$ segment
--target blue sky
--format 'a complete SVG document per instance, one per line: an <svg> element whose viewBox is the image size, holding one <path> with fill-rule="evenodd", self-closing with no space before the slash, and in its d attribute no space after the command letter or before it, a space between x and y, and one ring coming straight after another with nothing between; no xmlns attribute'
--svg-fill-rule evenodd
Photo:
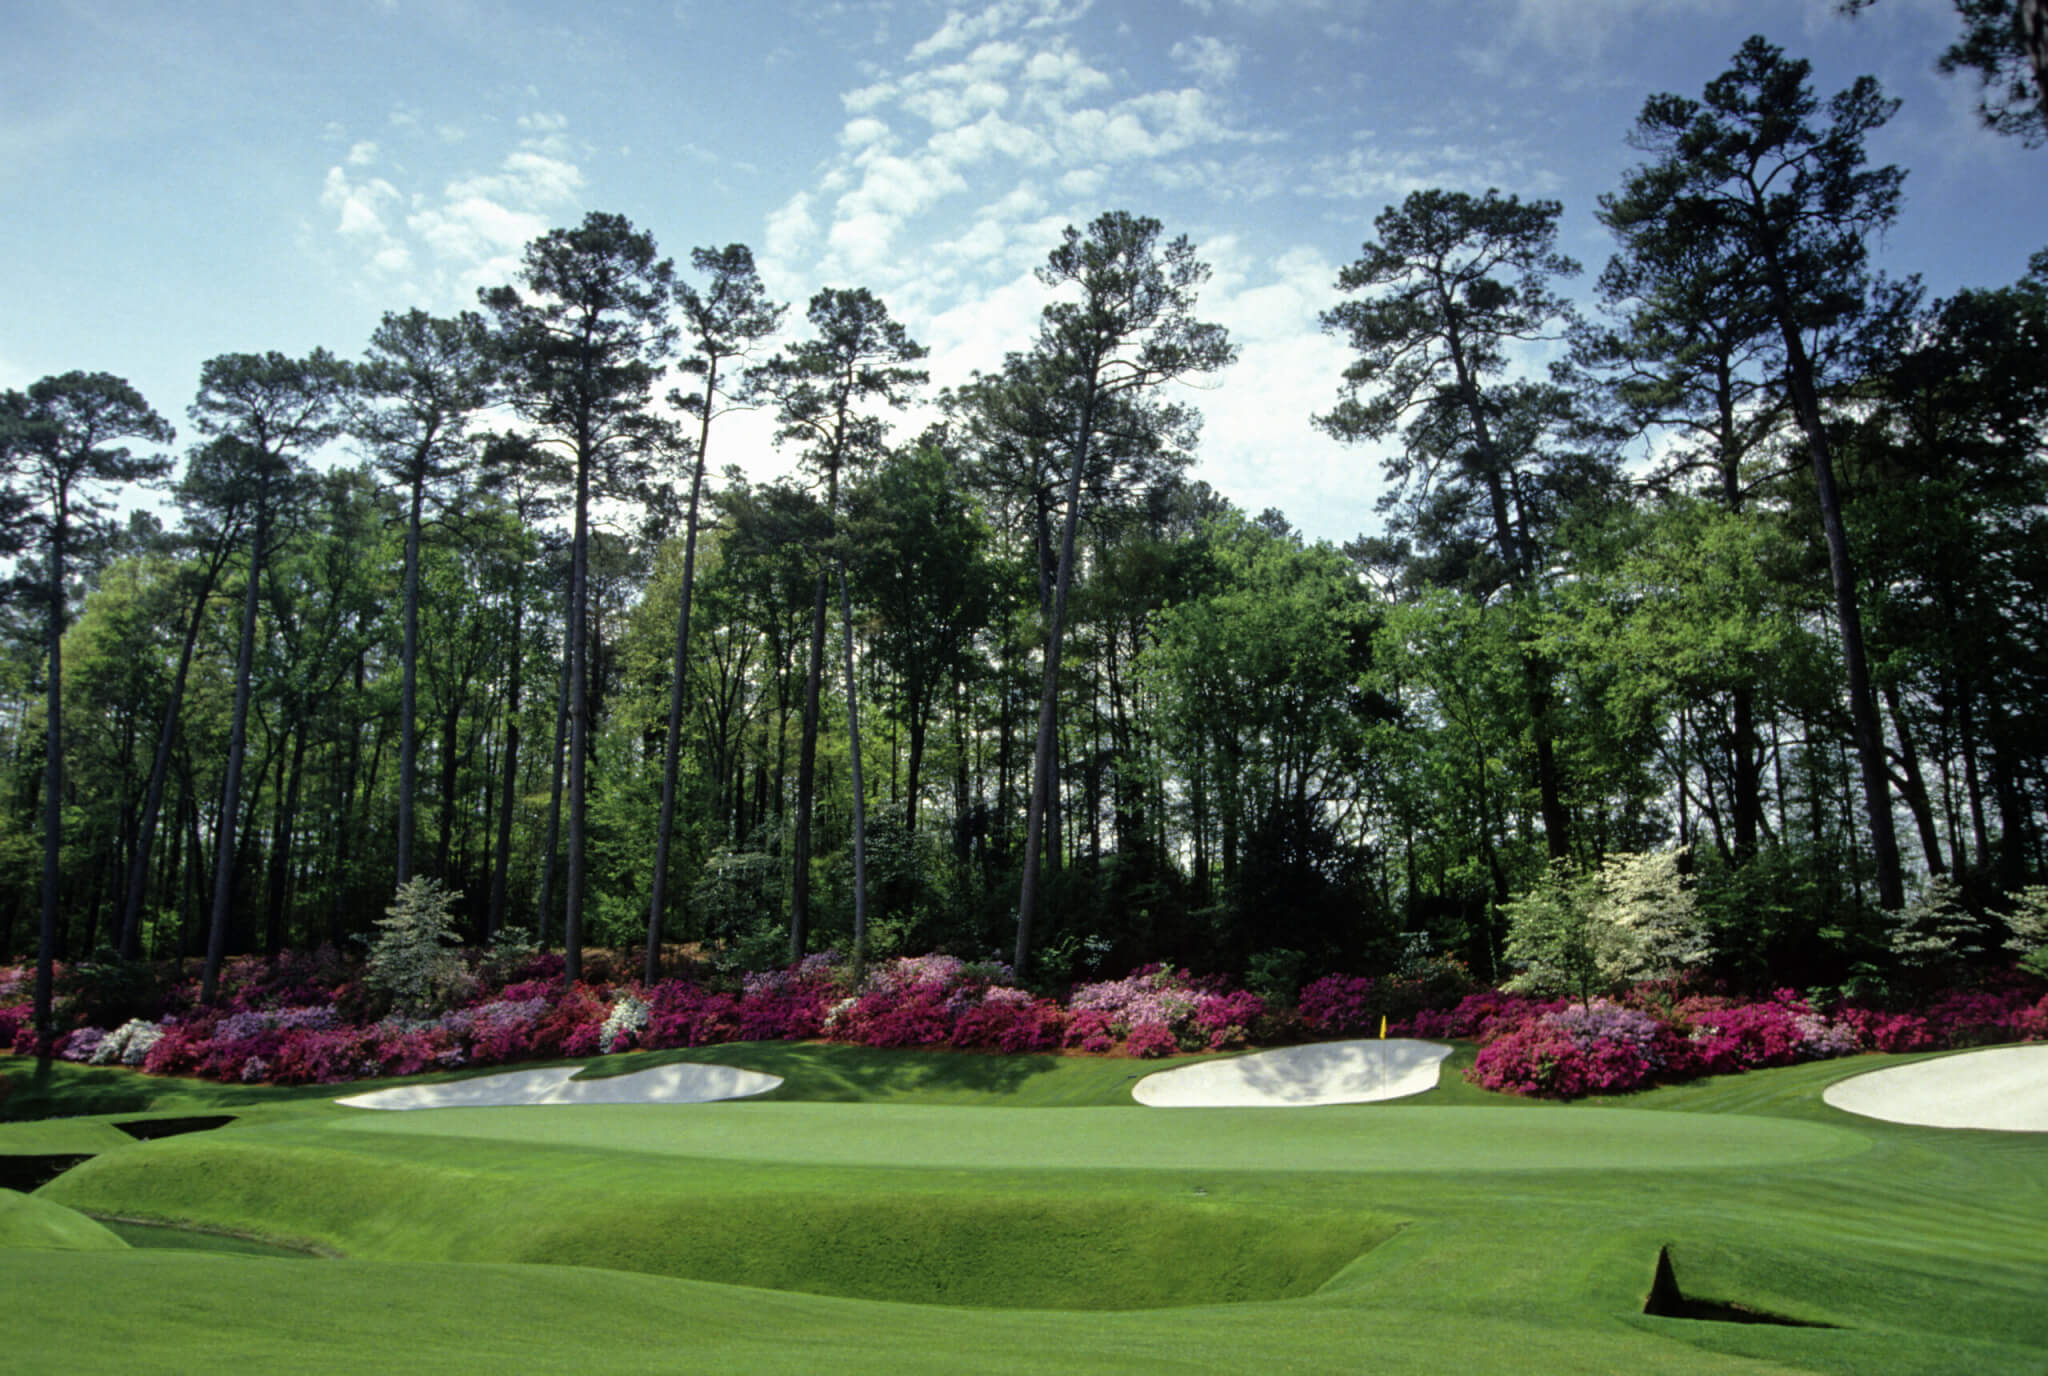
<svg viewBox="0 0 2048 1376"><path fill-rule="evenodd" d="M1835 16L1832 0L1014 0L962 5L905 0L541 4L440 0L43 0L0 17L1 387L80 367L126 375L181 431L202 360L227 351L330 349L356 357L383 311L472 306L476 286L507 281L525 240L595 209L625 213L680 262L699 244L749 243L777 297L798 304L821 286L870 286L931 350L935 387L1028 345L1044 292L1030 275L1066 226L1115 207L1151 215L1192 238L1215 270L1202 313L1231 327L1243 358L1194 399L1208 417L1197 473L1250 511L1276 505L1310 536L1340 541L1376 524L1377 457L1318 436L1308 417L1332 403L1346 352L1316 324L1381 208L1424 186L1508 192L1563 201L1562 246L1585 264L1580 296L1612 247L1592 212L1636 157L1623 138L1648 93L1698 94L1753 31L1814 62L1823 95L1867 71L1906 103L1871 151L1909 169L1903 215L1878 252L1886 271L1921 274L1935 293L2012 282L2048 239L2048 155L1976 128L1974 83L1932 71L1957 26L1950 0L1886 0L1855 22ZM714 435L713 463L778 472L764 425L743 418Z"/></svg>

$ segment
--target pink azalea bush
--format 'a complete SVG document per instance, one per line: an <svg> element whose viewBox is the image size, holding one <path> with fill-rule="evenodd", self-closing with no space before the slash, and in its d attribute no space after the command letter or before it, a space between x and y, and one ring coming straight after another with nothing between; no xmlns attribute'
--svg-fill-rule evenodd
<svg viewBox="0 0 2048 1376"><path fill-rule="evenodd" d="M1304 986L1299 999L1299 1014L1303 1027L1326 1036L1371 1036L1385 1019L1391 1031L1395 1024L1410 1025L1425 1015L1445 1013L1475 991L1475 986L1462 963L1445 957L1428 957L1380 979L1348 974L1331 974Z"/></svg>
<svg viewBox="0 0 2048 1376"><path fill-rule="evenodd" d="M1251 1025L1267 1013L1266 1001L1254 993L1192 978L1188 971L1148 964L1124 979L1078 985L1068 1000L1069 1019L1087 1017L1080 1038L1067 1043L1080 1049L1108 1050L1119 1037L1126 1043L1126 1054L1156 1056L1175 1051L1220 1050L1245 1044Z"/></svg>
<svg viewBox="0 0 2048 1376"><path fill-rule="evenodd" d="M1017 1052L1050 1050L1060 1046L1064 1019L1058 1005L1007 983L1013 976L1007 966L996 963L971 965L947 954L884 961L869 971L858 992L829 1011L825 1030L830 1037L878 1047L950 1046L963 1049Z"/></svg>
<svg viewBox="0 0 2048 1376"><path fill-rule="evenodd" d="M942 1047L1010 1053L1080 1052L1145 1058L1245 1046L1296 1026L1322 1037L1389 1034L1480 1043L1470 1079L1503 1092L1566 1098L1869 1051L1916 1051L2048 1038L2048 984L2026 973L1994 974L1912 1009L1875 1007L1782 990L1760 1000L1677 981L1643 982L1612 1001L1538 1000L1472 985L1454 961L1416 961L1394 976L1328 975L1304 987L1294 1014L1225 981L1153 964L1120 979L1079 984L1063 1004L1018 987L1007 967L939 954L877 962L855 987L848 963L830 951L720 987L685 978L645 986L616 976L608 959L586 961L586 981L564 987L559 955L473 957L457 1004L427 1018L385 1017L349 962L322 950L271 962L243 956L226 963L216 1006L200 1006L196 979L157 980L154 1015L112 1019L105 978L91 997L61 1002L54 1052L80 1064L127 1064L151 1073L253 1083L322 1083L450 1068L756 1040L828 1039L880 1047ZM28 970L0 968L0 1047L34 1055Z"/></svg>

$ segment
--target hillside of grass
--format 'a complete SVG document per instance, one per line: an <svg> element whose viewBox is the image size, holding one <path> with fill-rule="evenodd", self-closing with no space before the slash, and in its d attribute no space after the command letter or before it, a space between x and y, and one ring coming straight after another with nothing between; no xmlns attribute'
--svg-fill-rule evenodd
<svg viewBox="0 0 2048 1376"><path fill-rule="evenodd" d="M886 1371L1219 1371L2042 1372L2048 1364L2040 1278L2048 1273L2048 1139L1897 1126L1836 1113L1818 1097L1831 1080L1899 1059L1871 1057L1723 1077L1598 1103L1530 1106L1452 1079L1409 1102L1302 1110L1142 1110L1128 1101L1130 1062L776 1045L702 1056L787 1077L768 1102L360 1113L303 1094L171 1085L149 1109L237 1111L222 1129L138 1143L96 1118L0 1125L0 1152L35 1142L111 1143L31 1197L85 1214L177 1221L345 1254L326 1262L142 1249L96 1254L0 1248L0 1277L32 1322L17 1327L24 1368L178 1370L197 1362L420 1372L470 1370L493 1361L575 1370ZM1662 1248L1687 1299L1744 1307L1808 1325L1719 1322L1642 1313ZM635 1070L682 1053L611 1058L599 1071Z"/></svg>

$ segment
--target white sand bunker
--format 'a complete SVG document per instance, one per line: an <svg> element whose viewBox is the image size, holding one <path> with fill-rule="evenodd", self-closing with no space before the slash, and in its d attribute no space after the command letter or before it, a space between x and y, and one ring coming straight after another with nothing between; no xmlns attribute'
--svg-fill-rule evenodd
<svg viewBox="0 0 2048 1376"><path fill-rule="evenodd" d="M679 1063L610 1078L575 1080L579 1067L556 1067L512 1072L446 1083L401 1086L337 1099L337 1104L361 1108L395 1110L460 1107L490 1107L543 1105L700 1103L741 1098L764 1093L784 1083L781 1077L723 1065Z"/></svg>
<svg viewBox="0 0 2048 1376"><path fill-rule="evenodd" d="M1386 1039L1337 1042L1282 1048L1231 1059L1202 1062L1152 1074L1139 1081L1131 1093L1138 1103L1153 1107L1284 1107L1373 1102L1419 1094L1436 1087L1441 1062L1450 1054L1450 1046L1412 1039Z"/></svg>
<svg viewBox="0 0 2048 1376"><path fill-rule="evenodd" d="M2048 1044L2032 1044L1983 1050L1886 1068L1836 1082L1823 1091L1823 1102L1847 1112L1898 1123L1939 1127L2048 1132Z"/></svg>

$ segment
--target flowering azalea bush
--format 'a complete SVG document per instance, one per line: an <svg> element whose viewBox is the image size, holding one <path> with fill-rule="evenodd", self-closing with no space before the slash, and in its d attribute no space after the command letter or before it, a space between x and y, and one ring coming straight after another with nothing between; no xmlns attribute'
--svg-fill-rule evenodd
<svg viewBox="0 0 2048 1376"><path fill-rule="evenodd" d="M1049 1050L1060 1046L1064 1020L1058 1005L1010 985L1011 971L1001 963L969 964L947 954L885 961L869 971L856 995L832 1008L825 1030L829 1037L880 1047L949 1046L963 1049L1013 1051Z"/></svg>
<svg viewBox="0 0 2048 1376"><path fill-rule="evenodd" d="M1211 980L1197 981L1187 971L1149 964L1123 979L1077 985L1068 1001L1069 1020L1087 1017L1078 1040L1069 1036L1068 1046L1106 1050L1120 1037L1125 1041L1127 1055L1162 1055L1174 1050L1218 1050L1245 1044L1250 1027L1267 1013L1267 1003L1261 996Z"/></svg>
<svg viewBox="0 0 2048 1376"><path fill-rule="evenodd" d="M1663 1064L1658 1023L1646 1014L1601 1000L1582 1006L1572 1005L1536 1014L1482 1047L1467 1078L1488 1089L1566 1099L1590 1093L1613 1093L1640 1088Z"/></svg>
<svg viewBox="0 0 2048 1376"><path fill-rule="evenodd" d="M92 1021L103 1000L59 1004L54 1053L76 1062L249 1083L322 1083L460 1067L744 1041L823 1038L880 1047L941 1047L1011 1053L1078 1052L1147 1058L1273 1041L1297 1027L1319 1036L1391 1035L1476 1041L1481 1047L1469 1078L1493 1090L1554 1097L1623 1092L1657 1083L1873 1051L1918 1051L2048 1037L2048 984L2025 971L1988 975L1910 1008L1873 1006L1785 989L1756 1000L1680 977L1641 982L1613 999L1546 999L1475 987L1457 962L1415 953L1392 975L1329 974L1302 988L1296 1014L1225 981L1153 964L1120 979L1079 984L1064 1003L1018 988L1008 967L938 954L877 962L855 986L850 965L833 951L715 985L677 978L645 986L616 974L609 960L586 960L584 982L564 986L560 955L507 948L458 954L471 968L455 1007L377 1017L381 1002L356 966L329 949L281 958L237 957L225 963L218 1002L202 1007L196 978L157 971L154 1015ZM34 1055L30 971L0 968L0 1047Z"/></svg>
<svg viewBox="0 0 2048 1376"><path fill-rule="evenodd" d="M1304 1026L1316 1032L1333 1036L1358 1034L1372 1031L1381 1015L1374 993L1377 982L1367 977L1332 973L1310 983L1301 990L1298 1003L1299 1016Z"/></svg>

